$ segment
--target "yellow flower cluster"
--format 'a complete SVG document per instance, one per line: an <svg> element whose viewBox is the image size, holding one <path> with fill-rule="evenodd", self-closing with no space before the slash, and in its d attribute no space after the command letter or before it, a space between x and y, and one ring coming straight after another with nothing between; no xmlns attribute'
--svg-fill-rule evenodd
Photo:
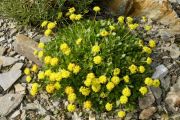
<svg viewBox="0 0 180 120"><path fill-rule="evenodd" d="M100 11L100 7L98 6L96 6L92 9L96 12L99 12Z"/></svg>
<svg viewBox="0 0 180 120"><path fill-rule="evenodd" d="M44 33L45 36L50 36L48 35L52 34L52 29L54 29L55 28L57 24L55 20L55 22L43 21L41 25L41 27L46 27L47 25L47 28Z"/></svg>
<svg viewBox="0 0 180 120"><path fill-rule="evenodd" d="M69 19L73 21L75 20L79 20L82 19L82 15L80 14L75 14L76 9L73 7L71 8L69 8L69 10L66 14L66 16L69 16Z"/></svg>
<svg viewBox="0 0 180 120"><path fill-rule="evenodd" d="M102 30L100 33L101 36L104 37L108 36L109 34L110 33L105 30Z"/></svg>
<svg viewBox="0 0 180 120"><path fill-rule="evenodd" d="M71 50L67 44L68 43L64 43L60 45L60 49L62 52L64 54L68 56L71 52Z"/></svg>
<svg viewBox="0 0 180 120"><path fill-rule="evenodd" d="M68 68L68 70L73 72L75 74L79 73L81 69L81 67L80 66L73 63L69 63Z"/></svg>
<svg viewBox="0 0 180 120"><path fill-rule="evenodd" d="M92 105L91 101L88 100L84 102L83 105L86 110L90 110L92 106Z"/></svg>
<svg viewBox="0 0 180 120"><path fill-rule="evenodd" d="M112 104L108 102L109 103L106 103L105 107L107 111L111 111L113 107L113 105Z"/></svg>
<svg viewBox="0 0 180 120"><path fill-rule="evenodd" d="M39 85L38 83L33 83L31 88L30 93L33 97L34 96L37 94Z"/></svg>

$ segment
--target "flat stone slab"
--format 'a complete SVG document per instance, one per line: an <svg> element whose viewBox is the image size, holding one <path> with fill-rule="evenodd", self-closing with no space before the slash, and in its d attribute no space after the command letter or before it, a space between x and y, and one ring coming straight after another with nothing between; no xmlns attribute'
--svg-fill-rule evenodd
<svg viewBox="0 0 180 120"><path fill-rule="evenodd" d="M22 55L26 57L30 60L37 64L38 66L42 66L42 64L40 60L35 56L34 56L33 52L34 54L34 50L38 50L38 43L34 41L34 40L30 38L25 36L26 35L19 34L21 35L17 35L16 38L15 42L13 43L14 49L15 51Z"/></svg>
<svg viewBox="0 0 180 120"><path fill-rule="evenodd" d="M0 56L0 65L2 65L4 67L11 65L18 61L20 59L12 57Z"/></svg>
<svg viewBox="0 0 180 120"><path fill-rule="evenodd" d="M23 96L25 95L17 94L7 94L1 97L0 98L0 116L6 116L10 113L20 104L23 99Z"/></svg>
<svg viewBox="0 0 180 120"><path fill-rule="evenodd" d="M12 70L14 71L10 71L5 73L0 74L0 85L4 90L5 91L13 85L18 79L21 75L21 73L22 75L21 70Z"/></svg>

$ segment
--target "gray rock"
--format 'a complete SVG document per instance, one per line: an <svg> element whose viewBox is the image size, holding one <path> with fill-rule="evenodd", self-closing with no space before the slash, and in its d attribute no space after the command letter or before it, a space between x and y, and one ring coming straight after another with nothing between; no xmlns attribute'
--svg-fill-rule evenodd
<svg viewBox="0 0 180 120"><path fill-rule="evenodd" d="M78 115L75 111L74 114L72 116L72 120L82 120L80 116L78 116Z"/></svg>
<svg viewBox="0 0 180 120"><path fill-rule="evenodd" d="M178 106L180 106L180 77L179 77L176 84L173 85L170 90L166 96L165 101L169 109L169 111L176 112L179 110L175 108Z"/></svg>
<svg viewBox="0 0 180 120"><path fill-rule="evenodd" d="M160 79L166 76L168 72L168 70L163 64L158 66L157 65L156 70L152 77L154 79ZM163 82L162 80L161 82Z"/></svg>
<svg viewBox="0 0 180 120"><path fill-rule="evenodd" d="M15 92L21 94L25 94L25 89L26 89L23 85L19 84L17 84L13 87L15 87Z"/></svg>
<svg viewBox="0 0 180 120"><path fill-rule="evenodd" d="M14 65L13 66L10 70L12 71L16 70L20 70L23 66L25 64L21 63L17 63Z"/></svg>
<svg viewBox="0 0 180 120"><path fill-rule="evenodd" d="M7 94L2 97L0 97L0 116L6 116L11 112L20 104L23 99L23 95L19 94Z"/></svg>
<svg viewBox="0 0 180 120"><path fill-rule="evenodd" d="M0 120L7 120L6 117L0 117Z"/></svg>
<svg viewBox="0 0 180 120"><path fill-rule="evenodd" d="M5 48L1 46L0 47L0 55L1 57L4 53L5 52Z"/></svg>
<svg viewBox="0 0 180 120"><path fill-rule="evenodd" d="M51 120L51 118L48 114L43 120Z"/></svg>
<svg viewBox="0 0 180 120"><path fill-rule="evenodd" d="M140 98L139 99L139 105L140 109L144 109L151 106L155 101L155 99L151 91L149 89L149 91L144 97Z"/></svg>
<svg viewBox="0 0 180 120"><path fill-rule="evenodd" d="M38 113L41 115L45 115L47 111L39 104L37 103L30 103L28 104L22 109L27 110L38 110Z"/></svg>
<svg viewBox="0 0 180 120"><path fill-rule="evenodd" d="M170 41L170 37L173 36L168 32L164 30L160 30L161 39L165 41Z"/></svg>
<svg viewBox="0 0 180 120"><path fill-rule="evenodd" d="M20 110L18 110L14 112L10 117L10 119L14 119L15 118L19 115L20 115Z"/></svg>
<svg viewBox="0 0 180 120"><path fill-rule="evenodd" d="M16 39L13 45L16 52L17 52L22 55L26 57L30 60L34 62L39 66L42 66L42 64L40 60L33 54L34 50L38 50L38 43L33 40L32 39L27 37L23 35L17 35Z"/></svg>
<svg viewBox="0 0 180 120"><path fill-rule="evenodd" d="M166 91L169 89L170 85L170 81L171 77L169 76L167 76L167 77L163 79L159 79L161 80L161 85L165 90Z"/></svg>
<svg viewBox="0 0 180 120"><path fill-rule="evenodd" d="M24 110L22 110L21 117L20 116L21 120L26 120L26 111Z"/></svg>
<svg viewBox="0 0 180 120"><path fill-rule="evenodd" d="M11 57L0 56L0 65L2 65L4 67L11 65L18 61L19 59Z"/></svg>
<svg viewBox="0 0 180 120"><path fill-rule="evenodd" d="M152 93L156 99L157 103L160 104L162 97L161 99L162 92L161 88L158 87L158 88L153 87L149 88L151 89Z"/></svg>
<svg viewBox="0 0 180 120"><path fill-rule="evenodd" d="M13 85L21 75L21 73L22 75L21 70L14 70L16 71L11 71L4 73L0 74L0 85L4 90L5 91Z"/></svg>
<svg viewBox="0 0 180 120"><path fill-rule="evenodd" d="M149 120L152 115L157 111L156 107L149 107L145 109L140 113L139 119L144 120Z"/></svg>
<svg viewBox="0 0 180 120"><path fill-rule="evenodd" d="M14 36L17 32L17 29L12 29L10 32L10 37Z"/></svg>
<svg viewBox="0 0 180 120"><path fill-rule="evenodd" d="M45 42L50 42L52 38L53 37L47 36L49 37L44 36L40 38L40 42L47 43Z"/></svg>
<svg viewBox="0 0 180 120"><path fill-rule="evenodd" d="M178 113L176 114L171 116L170 118L173 120L180 120L180 113Z"/></svg>
<svg viewBox="0 0 180 120"><path fill-rule="evenodd" d="M6 40L4 36L2 37L0 37L0 42L5 41Z"/></svg>

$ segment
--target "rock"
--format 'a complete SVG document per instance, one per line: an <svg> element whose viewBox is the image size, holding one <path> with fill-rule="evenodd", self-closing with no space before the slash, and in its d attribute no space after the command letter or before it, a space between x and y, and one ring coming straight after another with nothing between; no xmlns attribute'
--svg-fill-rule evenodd
<svg viewBox="0 0 180 120"><path fill-rule="evenodd" d="M31 103L27 104L24 108L24 110L38 110L38 113L41 115L45 115L46 113L46 111L40 104L36 103Z"/></svg>
<svg viewBox="0 0 180 120"><path fill-rule="evenodd" d="M159 79L163 78L167 75L168 71L168 70L163 64L158 66L157 65L156 70L152 77L154 79ZM165 81L160 81L163 82Z"/></svg>
<svg viewBox="0 0 180 120"><path fill-rule="evenodd" d="M19 59L11 57L0 56L0 65L2 65L4 67L11 65L18 61Z"/></svg>
<svg viewBox="0 0 180 120"><path fill-rule="evenodd" d="M14 70L16 71L11 71L4 73L0 74L0 85L4 90L5 91L12 86L21 75L21 73L22 75L21 70Z"/></svg>
<svg viewBox="0 0 180 120"><path fill-rule="evenodd" d="M10 32L10 37L14 36L17 32L17 29L12 29Z"/></svg>
<svg viewBox="0 0 180 120"><path fill-rule="evenodd" d="M44 36L40 38L40 42L46 43L51 41L52 37L48 36L49 37Z"/></svg>
<svg viewBox="0 0 180 120"><path fill-rule="evenodd" d="M165 77L167 78L161 79L161 85L165 90L166 91L169 89L170 85L170 81L171 77L169 76Z"/></svg>
<svg viewBox="0 0 180 120"><path fill-rule="evenodd" d="M74 114L72 116L72 120L82 120L80 116L78 116L78 115L75 111Z"/></svg>
<svg viewBox="0 0 180 120"><path fill-rule="evenodd" d="M157 87L159 88L152 87L150 88L153 94L156 99L156 100L159 105L161 101L163 99L161 98L162 92L161 88Z"/></svg>
<svg viewBox="0 0 180 120"><path fill-rule="evenodd" d="M51 120L51 118L48 114L43 120Z"/></svg>
<svg viewBox="0 0 180 120"><path fill-rule="evenodd" d="M176 84L173 85L170 90L166 96L165 101L168 106L169 110L173 112L176 112L178 110L175 108L180 107L180 77L179 77Z"/></svg>
<svg viewBox="0 0 180 120"><path fill-rule="evenodd" d="M1 46L0 47L0 55L1 57L4 53L5 52L5 48Z"/></svg>
<svg viewBox="0 0 180 120"><path fill-rule="evenodd" d="M26 120L26 111L24 110L22 110L21 117L20 116L21 120Z"/></svg>
<svg viewBox="0 0 180 120"><path fill-rule="evenodd" d="M127 15L130 11L133 5L133 0L111 0L113 1L109 1L108 4L109 7L112 12L119 15Z"/></svg>
<svg viewBox="0 0 180 120"><path fill-rule="evenodd" d="M23 63L17 63L14 65L13 66L10 70L12 71L16 70L20 70L23 66Z"/></svg>
<svg viewBox="0 0 180 120"><path fill-rule="evenodd" d="M20 110L18 110L14 112L10 117L10 119L14 119L15 118L19 115L20 115Z"/></svg>
<svg viewBox="0 0 180 120"><path fill-rule="evenodd" d="M171 116L170 118L173 120L180 120L180 113L178 113L176 114Z"/></svg>
<svg viewBox="0 0 180 120"><path fill-rule="evenodd" d="M7 120L6 117L0 117L0 120Z"/></svg>
<svg viewBox="0 0 180 120"><path fill-rule="evenodd" d="M144 120L149 120L152 115L157 111L156 107L149 107L145 109L140 113L139 119Z"/></svg>
<svg viewBox="0 0 180 120"><path fill-rule="evenodd" d="M166 41L170 41L170 37L172 36L171 33L170 33L165 30L160 30L160 35L162 40Z"/></svg>
<svg viewBox="0 0 180 120"><path fill-rule="evenodd" d="M20 104L23 99L23 95L19 94L7 94L2 97L0 97L0 116L6 116L11 112Z"/></svg>
<svg viewBox="0 0 180 120"><path fill-rule="evenodd" d="M89 116L89 120L96 120L95 115L90 114Z"/></svg>
<svg viewBox="0 0 180 120"><path fill-rule="evenodd" d="M2 37L0 37L0 42L5 41L6 40L4 36Z"/></svg>
<svg viewBox="0 0 180 120"><path fill-rule="evenodd" d="M139 99L139 105L140 109L144 109L151 106L155 101L155 99L151 91L149 89L149 91L144 97L140 98Z"/></svg>
<svg viewBox="0 0 180 120"><path fill-rule="evenodd" d="M22 55L26 57L30 60L34 62L39 66L42 66L42 64L40 60L33 54L34 50L38 50L38 43L34 41L30 38L27 37L23 35L17 35L16 39L13 45L15 50L15 51Z"/></svg>
<svg viewBox="0 0 180 120"><path fill-rule="evenodd" d="M15 87L15 92L21 94L25 94L25 89L26 89L23 85L19 84L16 84Z"/></svg>

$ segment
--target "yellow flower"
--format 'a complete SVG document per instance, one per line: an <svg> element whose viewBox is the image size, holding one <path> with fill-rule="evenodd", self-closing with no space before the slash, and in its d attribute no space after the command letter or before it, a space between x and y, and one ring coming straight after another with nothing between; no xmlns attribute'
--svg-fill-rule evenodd
<svg viewBox="0 0 180 120"><path fill-rule="evenodd" d="M99 12L100 11L100 7L98 6L96 6L92 9L96 12Z"/></svg>
<svg viewBox="0 0 180 120"><path fill-rule="evenodd" d="M152 62L152 60L149 56L146 61L147 64L151 64Z"/></svg>
<svg viewBox="0 0 180 120"><path fill-rule="evenodd" d="M100 33L101 36L104 37L108 36L109 34L106 30L102 30Z"/></svg>
<svg viewBox="0 0 180 120"><path fill-rule="evenodd" d="M127 17L127 23L129 24L133 23L133 18L131 17Z"/></svg>
<svg viewBox="0 0 180 120"><path fill-rule="evenodd" d="M38 44L38 48L39 48L43 49L45 45L43 45L45 44L41 42Z"/></svg>
<svg viewBox="0 0 180 120"><path fill-rule="evenodd" d="M34 50L33 54L36 55L38 54L38 50Z"/></svg>
<svg viewBox="0 0 180 120"><path fill-rule="evenodd" d="M123 112L122 110L118 112L118 117L123 118L127 115L126 114L124 110Z"/></svg>
<svg viewBox="0 0 180 120"><path fill-rule="evenodd" d="M50 76L52 72L49 68L48 70L45 71L45 76Z"/></svg>
<svg viewBox="0 0 180 120"><path fill-rule="evenodd" d="M113 85L118 85L120 81L120 78L117 76L113 76L111 79L111 81L115 84Z"/></svg>
<svg viewBox="0 0 180 120"><path fill-rule="evenodd" d="M122 94L127 97L129 97L131 94L131 90L127 87L126 87L122 90Z"/></svg>
<svg viewBox="0 0 180 120"><path fill-rule="evenodd" d="M30 73L30 69L29 68L25 68L24 73L27 75L31 74Z"/></svg>
<svg viewBox="0 0 180 120"><path fill-rule="evenodd" d="M70 103L74 103L76 99L76 94L74 93L72 93L68 95L68 100Z"/></svg>
<svg viewBox="0 0 180 120"><path fill-rule="evenodd" d="M120 104L126 104L128 102L128 98L126 96L122 95L120 98Z"/></svg>
<svg viewBox="0 0 180 120"><path fill-rule="evenodd" d="M73 63L69 63L68 68L69 71L73 71L73 70L75 66L75 64Z"/></svg>
<svg viewBox="0 0 180 120"><path fill-rule="evenodd" d="M130 79L128 75L127 75L123 77L125 83L129 83L129 79Z"/></svg>
<svg viewBox="0 0 180 120"><path fill-rule="evenodd" d="M57 74L55 75L56 81L61 81L62 80L62 76L61 72L57 72L59 73L55 73Z"/></svg>
<svg viewBox="0 0 180 120"><path fill-rule="evenodd" d="M93 60L95 64L99 64L103 61L102 60L101 56L95 56Z"/></svg>
<svg viewBox="0 0 180 120"><path fill-rule="evenodd" d="M44 63L46 64L50 64L52 58L50 56L46 56L44 59Z"/></svg>
<svg viewBox="0 0 180 120"><path fill-rule="evenodd" d="M138 42L139 46L143 47L144 43L143 44L143 40L139 40Z"/></svg>
<svg viewBox="0 0 180 120"><path fill-rule="evenodd" d="M140 73L144 73L145 71L145 70L144 66L139 66L139 71Z"/></svg>
<svg viewBox="0 0 180 120"><path fill-rule="evenodd" d="M79 45L80 45L80 44L82 41L82 39L80 38L76 40L76 44Z"/></svg>
<svg viewBox="0 0 180 120"><path fill-rule="evenodd" d="M75 8L73 7L71 8L69 8L69 13L71 13L71 14L75 12Z"/></svg>
<svg viewBox="0 0 180 120"><path fill-rule="evenodd" d="M140 25L136 24L128 24L129 29L132 30L134 30Z"/></svg>
<svg viewBox="0 0 180 120"><path fill-rule="evenodd" d="M91 85L92 79L88 78L84 81L85 86L89 87Z"/></svg>
<svg viewBox="0 0 180 120"><path fill-rule="evenodd" d="M150 31L152 27L152 26L147 25L145 27L144 25L144 29L147 31Z"/></svg>
<svg viewBox="0 0 180 120"><path fill-rule="evenodd" d="M74 19L75 21L76 15L75 14L71 14L69 17L69 19L73 21Z"/></svg>
<svg viewBox="0 0 180 120"><path fill-rule="evenodd" d="M160 85L160 81L158 79L154 79L156 80L153 80L153 86L155 87L159 87Z"/></svg>
<svg viewBox="0 0 180 120"><path fill-rule="evenodd" d="M31 95L34 96L37 94L38 90L34 89L31 89L30 92Z"/></svg>
<svg viewBox="0 0 180 120"><path fill-rule="evenodd" d="M115 30L115 27L111 25L109 27L111 31Z"/></svg>
<svg viewBox="0 0 180 120"><path fill-rule="evenodd" d="M148 91L147 87L141 87L139 90L142 95L145 95Z"/></svg>
<svg viewBox="0 0 180 120"><path fill-rule="evenodd" d="M67 106L67 110L70 112L74 112L76 108L76 106L72 104L70 104Z"/></svg>
<svg viewBox="0 0 180 120"><path fill-rule="evenodd" d="M38 74L38 79L41 80L45 78L45 75L43 71L40 71Z"/></svg>
<svg viewBox="0 0 180 120"><path fill-rule="evenodd" d="M73 70L74 75L75 74L79 73L79 72L81 69L82 68L78 65L76 65Z"/></svg>
<svg viewBox="0 0 180 120"><path fill-rule="evenodd" d="M109 103L106 103L105 107L107 111L111 111L113 106L112 104L108 102Z"/></svg>
<svg viewBox="0 0 180 120"><path fill-rule="evenodd" d="M129 69L132 74L136 73L137 69L138 70L136 65L132 64L129 68Z"/></svg>
<svg viewBox="0 0 180 120"><path fill-rule="evenodd" d="M50 62L51 66L56 66L58 63L59 59L56 57L55 57L51 59Z"/></svg>
<svg viewBox="0 0 180 120"><path fill-rule="evenodd" d="M115 68L113 72L113 75L119 75L120 73L120 69L119 68Z"/></svg>
<svg viewBox="0 0 180 120"><path fill-rule="evenodd" d="M142 21L145 22L147 21L147 18L144 16L142 16Z"/></svg>
<svg viewBox="0 0 180 120"><path fill-rule="evenodd" d="M41 23L41 27L45 27L48 23L48 21L44 21Z"/></svg>
<svg viewBox="0 0 180 120"><path fill-rule="evenodd" d="M103 92L100 94L101 99L102 98L108 97L107 96L107 94Z"/></svg>
<svg viewBox="0 0 180 120"><path fill-rule="evenodd" d="M55 28L57 23L55 22L52 22L48 23L47 27L48 29L52 29Z"/></svg>
<svg viewBox="0 0 180 120"><path fill-rule="evenodd" d="M54 72L52 72L49 77L50 82L51 81L55 81L56 79L56 73Z"/></svg>
<svg viewBox="0 0 180 120"><path fill-rule="evenodd" d="M91 101L88 100L83 103L83 107L88 110L90 110L92 106L92 105Z"/></svg>
<svg viewBox="0 0 180 120"><path fill-rule="evenodd" d="M119 16L118 18L118 22L122 24L124 24L124 16Z"/></svg>
<svg viewBox="0 0 180 120"><path fill-rule="evenodd" d="M39 51L38 54L38 58L42 58L44 54L44 52L43 51Z"/></svg>
<svg viewBox="0 0 180 120"><path fill-rule="evenodd" d="M65 93L68 95L74 93L74 89L70 86L67 86L65 89Z"/></svg>
<svg viewBox="0 0 180 120"><path fill-rule="evenodd" d="M95 77L94 73L88 73L86 77L87 78L94 79Z"/></svg>
<svg viewBox="0 0 180 120"><path fill-rule="evenodd" d="M115 86L113 82L108 82L106 86L107 90L111 91Z"/></svg>
<svg viewBox="0 0 180 120"><path fill-rule="evenodd" d="M35 64L34 64L31 69L31 71L36 72L38 71L38 66Z"/></svg>
<svg viewBox="0 0 180 120"><path fill-rule="evenodd" d="M71 52L71 49L69 48L65 51L63 51L64 54L68 56Z"/></svg>
<svg viewBox="0 0 180 120"><path fill-rule="evenodd" d="M99 78L100 83L102 83L103 84L107 82L107 77L105 75L101 75Z"/></svg>
<svg viewBox="0 0 180 120"><path fill-rule="evenodd" d="M68 43L64 43L60 45L60 49L61 51L65 51L69 48L67 44Z"/></svg>
<svg viewBox="0 0 180 120"><path fill-rule="evenodd" d="M92 48L92 52L94 53L98 53L100 51L100 47L98 45L94 45Z"/></svg>
<svg viewBox="0 0 180 120"><path fill-rule="evenodd" d="M70 72L66 70L62 69L64 70L61 70L62 79L63 78L68 78L70 76Z"/></svg>
<svg viewBox="0 0 180 120"><path fill-rule="evenodd" d="M82 94L82 95L87 96L90 94L90 89L85 87L81 86L79 90Z"/></svg>
<svg viewBox="0 0 180 120"><path fill-rule="evenodd" d="M29 83L32 79L30 75L26 76L26 81Z"/></svg>
<svg viewBox="0 0 180 120"><path fill-rule="evenodd" d="M48 84L46 87L47 94L48 93L53 93L55 89L54 85L52 84Z"/></svg>
<svg viewBox="0 0 180 120"><path fill-rule="evenodd" d="M101 88L101 85L99 84L95 85L92 85L92 90L95 92L99 92Z"/></svg>
<svg viewBox="0 0 180 120"><path fill-rule="evenodd" d="M154 39L153 41L152 38L149 42L149 46L152 48L156 47L156 43Z"/></svg>
<svg viewBox="0 0 180 120"><path fill-rule="evenodd" d="M45 36L49 36L52 32L52 30L50 29L46 29L48 30L45 30L44 34Z"/></svg>
<svg viewBox="0 0 180 120"><path fill-rule="evenodd" d="M33 83L31 88L34 90L37 90L39 86L39 84L37 83Z"/></svg>
<svg viewBox="0 0 180 120"><path fill-rule="evenodd" d="M146 46L143 47L143 52L145 52L149 54L153 53L152 52L151 48L150 48Z"/></svg>
<svg viewBox="0 0 180 120"><path fill-rule="evenodd" d="M80 14L76 15L75 16L75 20L80 20L82 17L82 15Z"/></svg>
<svg viewBox="0 0 180 120"><path fill-rule="evenodd" d="M57 91L58 90L61 88L61 84L58 82L57 81L54 85L54 87Z"/></svg>
<svg viewBox="0 0 180 120"><path fill-rule="evenodd" d="M147 77L147 79L146 77L144 82L147 86L151 86L153 84L153 80L151 78Z"/></svg>

